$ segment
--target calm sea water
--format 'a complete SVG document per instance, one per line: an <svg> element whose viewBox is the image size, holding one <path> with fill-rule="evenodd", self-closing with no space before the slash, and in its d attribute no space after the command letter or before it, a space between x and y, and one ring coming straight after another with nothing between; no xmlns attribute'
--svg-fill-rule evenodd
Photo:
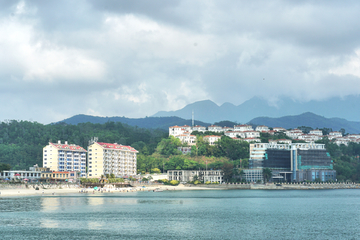
<svg viewBox="0 0 360 240"><path fill-rule="evenodd" d="M42 197L0 198L0 239L7 239L360 239L360 190L298 190L276 191L254 190L229 190L227 191L169 191L161 192L109 193L100 195L84 194Z"/></svg>

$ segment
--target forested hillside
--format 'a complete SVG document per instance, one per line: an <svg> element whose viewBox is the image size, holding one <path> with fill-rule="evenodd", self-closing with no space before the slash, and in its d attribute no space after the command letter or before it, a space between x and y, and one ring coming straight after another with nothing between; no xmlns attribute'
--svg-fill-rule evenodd
<svg viewBox="0 0 360 240"><path fill-rule="evenodd" d="M0 123L0 163L10 164L13 169L26 169L35 164L42 166L42 148L50 142L67 141L72 144L76 144L86 148L90 139L95 136L102 142L119 143L125 145L141 146L146 148L148 154L151 154L163 137L167 137L167 132L162 130L151 130L128 126L126 124L110 122L103 124L81 123L77 125L58 124L44 125L36 122L20 121L13 120Z"/></svg>
<svg viewBox="0 0 360 240"><path fill-rule="evenodd" d="M182 169L186 170L197 169L222 169L229 172L229 178L231 177L233 168L248 168L249 146L247 142L235 140L223 135L216 145L210 146L203 138L204 134L217 134L211 132L203 133L193 132L197 137L197 145L191 147L191 154L183 155L176 147L184 146L178 138L168 137L168 132L163 130L152 130L129 126L121 123L108 122L103 124L83 123L76 125L59 124L45 125L34 122L12 120L0 123L0 169L7 169L9 164L12 169L26 169L35 164L42 166L42 149L50 142L65 141L87 148L89 139L96 136L100 142L119 143L125 145L130 145L139 151L137 166L139 172L162 172L171 169ZM337 172L337 180L342 181L360 181L360 143L350 143L348 147L344 145L338 146L326 138L318 143L324 143L334 162L334 168ZM261 141L266 143L270 139L286 138L285 134L272 135L261 133Z"/></svg>

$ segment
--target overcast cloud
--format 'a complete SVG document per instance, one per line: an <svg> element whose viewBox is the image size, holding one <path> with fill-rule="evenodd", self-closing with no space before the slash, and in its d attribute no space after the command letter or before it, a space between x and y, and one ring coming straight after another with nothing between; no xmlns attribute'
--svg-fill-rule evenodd
<svg viewBox="0 0 360 240"><path fill-rule="evenodd" d="M99 116L146 117L162 110L176 110L196 101L209 99L220 105L227 101L237 105L255 96L261 96L275 104L278 96L289 96L298 101L321 100L337 96L360 94L360 1L354 1L186 1L147 1L92 0L64 1L16 1L0 0L0 99L1 103L0 120L10 119L31 120L43 123L56 122L80 113Z"/></svg>

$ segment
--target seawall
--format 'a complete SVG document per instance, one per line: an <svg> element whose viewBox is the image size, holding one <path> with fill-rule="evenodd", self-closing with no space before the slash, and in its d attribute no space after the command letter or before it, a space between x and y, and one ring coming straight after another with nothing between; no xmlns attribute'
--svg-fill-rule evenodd
<svg viewBox="0 0 360 240"><path fill-rule="evenodd" d="M266 184L207 184L199 184L195 186L202 187L212 189L241 189L262 190L308 190L331 189L360 189L360 184L356 183L295 183L279 184L270 183ZM187 184L184 186L190 187L196 185Z"/></svg>

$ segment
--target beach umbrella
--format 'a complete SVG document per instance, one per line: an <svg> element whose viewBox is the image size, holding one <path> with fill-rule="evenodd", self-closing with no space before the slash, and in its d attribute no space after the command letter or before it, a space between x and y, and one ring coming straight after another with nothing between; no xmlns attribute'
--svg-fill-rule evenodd
<svg viewBox="0 0 360 240"><path fill-rule="evenodd" d="M97 190L98 188L99 187L94 187L94 190Z"/></svg>
<svg viewBox="0 0 360 240"><path fill-rule="evenodd" d="M18 173L13 176L22 176Z"/></svg>
<svg viewBox="0 0 360 240"><path fill-rule="evenodd" d="M25 178L26 179L22 179L25 181L29 181L29 179Z"/></svg>
<svg viewBox="0 0 360 240"><path fill-rule="evenodd" d="M5 178L5 180L9 180L11 179Z"/></svg>

